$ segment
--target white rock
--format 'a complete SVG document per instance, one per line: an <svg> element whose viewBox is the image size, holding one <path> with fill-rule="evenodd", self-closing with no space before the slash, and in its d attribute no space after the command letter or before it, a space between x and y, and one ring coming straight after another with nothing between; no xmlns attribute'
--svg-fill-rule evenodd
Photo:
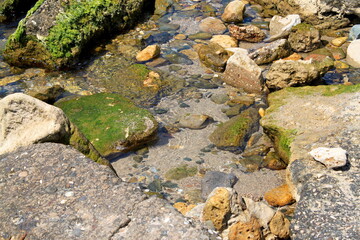
<svg viewBox="0 0 360 240"><path fill-rule="evenodd" d="M347 57L346 59L348 63L352 66L356 68L360 68L360 39L359 39L351 42L347 49Z"/></svg>
<svg viewBox="0 0 360 240"><path fill-rule="evenodd" d="M315 160L320 162L326 166L328 168L332 168L341 167L347 164L347 154L346 150L345 150L341 148L332 148L320 147L315 149L314 149L308 153L315 159Z"/></svg>
<svg viewBox="0 0 360 240"><path fill-rule="evenodd" d="M272 208L261 202L256 202L249 198L247 198L243 197L247 207L247 209L251 215L259 220L259 222L263 228L268 228L268 224L274 216L275 212Z"/></svg>
<svg viewBox="0 0 360 240"><path fill-rule="evenodd" d="M269 25L270 31L270 36L271 34L270 41L272 41L281 38L288 35L290 32L293 26L295 26L301 23L301 19L299 15L295 14L291 15L287 15L286 17L282 17L277 15L272 18Z"/></svg>

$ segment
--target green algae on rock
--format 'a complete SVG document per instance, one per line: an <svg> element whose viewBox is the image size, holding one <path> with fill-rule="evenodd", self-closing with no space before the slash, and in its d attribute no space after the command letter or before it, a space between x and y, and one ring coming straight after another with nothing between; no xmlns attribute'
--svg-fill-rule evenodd
<svg viewBox="0 0 360 240"><path fill-rule="evenodd" d="M70 65L76 61L83 50L92 41L105 33L123 30L133 24L136 18L141 12L145 0L130 0L132 1L118 0L71 1L39 0L32 9L30 9L25 18L21 20L16 31L8 40L4 54L6 60L13 65L24 66L40 66L50 68L58 68Z"/></svg>
<svg viewBox="0 0 360 240"><path fill-rule="evenodd" d="M197 167L190 167L186 164L185 164L178 167L171 169L165 173L165 177L168 179L173 180L179 180L183 178L194 176L197 172Z"/></svg>
<svg viewBox="0 0 360 240"><path fill-rule="evenodd" d="M143 144L154 139L158 125L153 116L147 110L136 107L131 101L118 94L102 93L89 96L78 97L68 100L59 101L55 104L62 109L69 118L90 141L99 152L104 156L114 153L124 152Z"/></svg>
<svg viewBox="0 0 360 240"><path fill-rule="evenodd" d="M0 0L0 22L3 22L11 20L16 16L18 16L24 11L26 11L31 8L31 6L38 0L29 0L25 1L17 0Z"/></svg>

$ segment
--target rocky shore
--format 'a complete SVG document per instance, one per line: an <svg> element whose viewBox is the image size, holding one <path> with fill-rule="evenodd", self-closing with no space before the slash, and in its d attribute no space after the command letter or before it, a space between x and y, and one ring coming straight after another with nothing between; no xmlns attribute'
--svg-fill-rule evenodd
<svg viewBox="0 0 360 240"><path fill-rule="evenodd" d="M1 40L0 79L0 240L49 239L217 239L231 240L252 239L360 239L359 209L360 111L360 4L356 1L316 1L260 0L244 1L156 0L152 2L140 1L65 1L41 0L20 7L18 1L0 1ZM20 17L27 10L15 29L10 21Z"/></svg>

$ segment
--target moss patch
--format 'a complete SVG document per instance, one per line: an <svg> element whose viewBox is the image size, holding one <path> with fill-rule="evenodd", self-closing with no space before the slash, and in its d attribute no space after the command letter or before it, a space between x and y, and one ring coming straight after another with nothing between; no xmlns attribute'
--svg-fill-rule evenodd
<svg viewBox="0 0 360 240"><path fill-rule="evenodd" d="M190 167L186 164L185 164L178 167L171 169L165 173L165 175L166 179L173 180L179 180L183 178L190 177L196 175L197 171L197 167Z"/></svg>
<svg viewBox="0 0 360 240"><path fill-rule="evenodd" d="M91 96L79 97L66 101L61 101L55 104L62 109L70 119L91 142L100 153L105 156L111 153L125 151L142 143L150 139L157 128L157 124L153 116L147 110L136 107L131 101L117 94L99 93Z"/></svg>

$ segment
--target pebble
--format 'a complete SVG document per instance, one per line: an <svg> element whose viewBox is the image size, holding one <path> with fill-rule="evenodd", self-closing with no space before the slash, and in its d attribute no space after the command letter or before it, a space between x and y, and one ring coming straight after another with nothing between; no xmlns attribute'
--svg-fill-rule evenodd
<svg viewBox="0 0 360 240"><path fill-rule="evenodd" d="M331 41L331 44L337 47L339 47L343 45L347 40L347 37L339 37L341 38L336 38Z"/></svg>
<svg viewBox="0 0 360 240"><path fill-rule="evenodd" d="M20 172L18 176L23 178L28 176L28 172L27 171L23 171L21 172Z"/></svg>
<svg viewBox="0 0 360 240"><path fill-rule="evenodd" d="M326 166L328 168L335 168L345 166L347 162L347 151L341 148L332 148L321 147L314 149L308 153L317 161L320 162Z"/></svg>
<svg viewBox="0 0 360 240"><path fill-rule="evenodd" d="M64 195L67 197L71 197L74 196L74 192L70 191L68 193L67 191Z"/></svg>

